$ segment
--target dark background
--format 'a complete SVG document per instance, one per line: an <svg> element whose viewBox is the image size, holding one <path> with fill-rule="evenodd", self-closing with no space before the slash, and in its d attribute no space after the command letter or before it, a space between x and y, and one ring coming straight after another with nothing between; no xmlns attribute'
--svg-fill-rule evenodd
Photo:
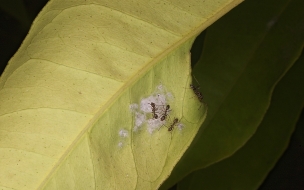
<svg viewBox="0 0 304 190"><path fill-rule="evenodd" d="M49 0L0 0L0 72L2 73L11 57L13 56L20 46L28 31L31 23L40 11ZM304 113L303 109L295 131L291 139L290 145L275 167L270 173L262 185L259 189L262 190L274 189L279 190L288 189L293 190L304 189L304 149L303 145L304 133ZM198 60L202 51L202 46L204 38L204 31L196 40L191 51L192 55L192 63L196 63Z"/></svg>

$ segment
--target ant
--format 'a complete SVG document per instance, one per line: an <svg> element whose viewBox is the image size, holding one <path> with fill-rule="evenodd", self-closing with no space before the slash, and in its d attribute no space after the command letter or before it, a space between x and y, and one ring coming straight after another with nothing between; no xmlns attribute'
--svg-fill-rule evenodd
<svg viewBox="0 0 304 190"><path fill-rule="evenodd" d="M161 121L163 121L167 118L168 114L169 110L170 112L170 105L167 105L165 109L161 118Z"/></svg>
<svg viewBox="0 0 304 190"><path fill-rule="evenodd" d="M173 131L175 125L179 122L178 118L174 118L173 122L168 129L169 132Z"/></svg>
<svg viewBox="0 0 304 190"><path fill-rule="evenodd" d="M153 119L158 119L158 115L156 113L157 107L156 109L155 103L151 102L150 104L152 108Z"/></svg>
<svg viewBox="0 0 304 190"><path fill-rule="evenodd" d="M198 99L201 103L200 108L202 106L203 102L203 96L201 92L199 90L200 87L199 86L195 86L192 84L190 84L190 88L192 89L194 93L197 97ZM195 77L193 75L194 79L198 82L196 83L199 83Z"/></svg>
<svg viewBox="0 0 304 190"><path fill-rule="evenodd" d="M200 88L198 87L193 86L195 85L190 84L190 87L198 98L201 103L203 103L203 96L201 92L197 90Z"/></svg>

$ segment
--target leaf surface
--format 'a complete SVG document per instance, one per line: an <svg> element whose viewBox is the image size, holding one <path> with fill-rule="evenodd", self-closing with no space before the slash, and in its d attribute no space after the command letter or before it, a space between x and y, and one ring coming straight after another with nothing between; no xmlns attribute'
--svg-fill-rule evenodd
<svg viewBox="0 0 304 190"><path fill-rule="evenodd" d="M189 50L196 35L225 13L237 5L240 1L175 1L163 3L156 1L66 1L54 0L49 2L35 20L31 29L19 50L10 61L0 80L0 167L0 187L9 189L156 189L167 177L176 163L190 144L206 115L206 107L198 108L200 104L196 98L187 98L193 96L192 90L188 88L191 81L190 57ZM151 102L155 102L159 119L153 119ZM160 120L165 113L166 105L170 105L167 118ZM173 123L176 117L178 122Z"/></svg>

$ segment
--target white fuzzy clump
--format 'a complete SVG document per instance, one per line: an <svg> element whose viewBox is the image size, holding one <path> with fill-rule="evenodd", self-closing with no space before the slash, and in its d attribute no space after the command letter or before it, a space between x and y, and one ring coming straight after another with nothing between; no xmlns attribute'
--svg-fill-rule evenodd
<svg viewBox="0 0 304 190"><path fill-rule="evenodd" d="M120 129L122 130L119 130L119 136L124 138L128 136L128 131L124 129Z"/></svg>
<svg viewBox="0 0 304 190"><path fill-rule="evenodd" d="M119 148L122 148L123 147L123 143L121 142L119 142L118 145Z"/></svg>
<svg viewBox="0 0 304 190"><path fill-rule="evenodd" d="M159 130L161 126L162 126L164 125L166 121L162 121L158 119L150 119L147 121L148 127L147 129L150 134L152 134L155 130Z"/></svg>
<svg viewBox="0 0 304 190"><path fill-rule="evenodd" d="M140 127L145 123L146 119L146 115L142 113L138 112L135 112L135 125L133 129L133 131L137 131L139 128Z"/></svg>
<svg viewBox="0 0 304 190"><path fill-rule="evenodd" d="M178 129L181 130L185 127L182 123L178 123L177 126Z"/></svg>
<svg viewBox="0 0 304 190"><path fill-rule="evenodd" d="M168 105L167 100L168 99L172 101L173 97L172 93L165 91L165 86L161 85L160 85L156 87L156 91L150 96L142 99L141 100L139 104L134 103L130 105L130 109L134 116L134 124L133 131L135 132L139 130L145 123L147 127L147 131L151 134L153 134L153 132L166 124L167 120L166 118L162 121L161 122L161 118L164 114L166 112L167 117L172 109L166 111L166 106ZM154 103L155 105L156 111L155 109L155 114L157 114L158 118L153 118L152 105L150 104Z"/></svg>

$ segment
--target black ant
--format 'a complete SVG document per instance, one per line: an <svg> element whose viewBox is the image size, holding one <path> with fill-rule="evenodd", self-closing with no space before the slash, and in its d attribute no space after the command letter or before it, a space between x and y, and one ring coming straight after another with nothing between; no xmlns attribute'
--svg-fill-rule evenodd
<svg viewBox="0 0 304 190"><path fill-rule="evenodd" d="M155 103L151 102L150 104L152 108L153 119L158 119L158 115L156 113L157 107L156 109Z"/></svg>
<svg viewBox="0 0 304 190"><path fill-rule="evenodd" d="M170 112L170 105L167 105L165 109L161 118L161 121L163 121L167 118L168 114L169 110Z"/></svg>
<svg viewBox="0 0 304 190"><path fill-rule="evenodd" d="M200 88L198 87L193 86L195 85L190 84L190 87L198 98L201 103L203 103L203 96L201 92L197 90Z"/></svg>
<svg viewBox="0 0 304 190"><path fill-rule="evenodd" d="M179 122L178 118L174 118L173 122L170 126L169 128L168 126L168 130L169 132L173 131L175 125Z"/></svg>
<svg viewBox="0 0 304 190"><path fill-rule="evenodd" d="M201 92L199 90L200 87L199 86L195 86L192 84L190 84L190 88L192 89L194 93L197 97L198 99L202 104L199 106L201 107L203 103L203 96ZM193 76L194 78L197 82L198 83L197 79Z"/></svg>

